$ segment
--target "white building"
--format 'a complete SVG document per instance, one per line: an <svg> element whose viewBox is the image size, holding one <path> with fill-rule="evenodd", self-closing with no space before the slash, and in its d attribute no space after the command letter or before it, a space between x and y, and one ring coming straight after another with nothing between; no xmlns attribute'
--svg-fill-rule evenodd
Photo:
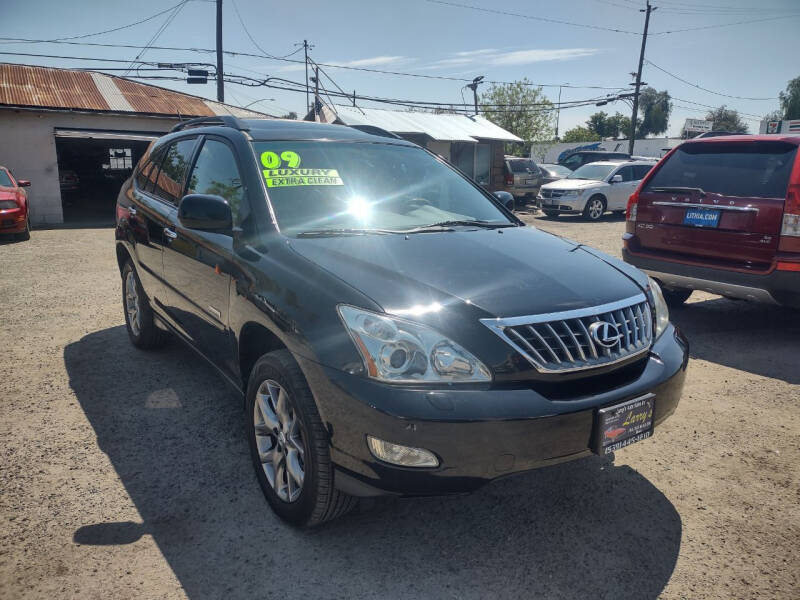
<svg viewBox="0 0 800 600"><path fill-rule="evenodd" d="M28 192L31 220L34 225L89 222L113 224L117 192L151 141L168 131L182 119L201 116L228 115L243 117L263 117L267 115L102 73L0 63L0 164L10 168L16 176L32 182Z"/></svg>

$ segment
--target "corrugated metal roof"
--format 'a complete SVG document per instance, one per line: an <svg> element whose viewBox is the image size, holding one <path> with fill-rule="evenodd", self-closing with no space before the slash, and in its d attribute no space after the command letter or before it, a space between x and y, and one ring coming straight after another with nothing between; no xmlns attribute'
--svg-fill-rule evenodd
<svg viewBox="0 0 800 600"><path fill-rule="evenodd" d="M473 142L479 139L487 139L522 143L522 139L492 123L483 117L452 114L440 114L417 112L404 112L380 109L342 106L333 107L340 121L347 125L367 125L377 127L398 134L424 134L438 141L462 141Z"/></svg>
<svg viewBox="0 0 800 600"><path fill-rule="evenodd" d="M202 98L102 73L5 63L0 63L0 105L54 109L117 112L128 112L186 117L211 116L222 114L232 114L239 117L264 117L263 113L206 100Z"/></svg>

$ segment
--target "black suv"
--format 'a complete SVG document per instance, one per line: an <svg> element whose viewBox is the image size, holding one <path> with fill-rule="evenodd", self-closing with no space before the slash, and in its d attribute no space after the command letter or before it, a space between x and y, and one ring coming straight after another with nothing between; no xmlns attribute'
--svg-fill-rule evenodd
<svg viewBox="0 0 800 600"><path fill-rule="evenodd" d="M594 250L524 225L492 196L436 156L411 143L342 126L279 120L239 120L228 117L188 121L153 144L118 197L116 243L127 329L134 346L147 349L162 345L168 332L195 348L244 398L247 433L258 478L270 505L280 517L299 525L313 525L347 512L358 496L449 494L473 490L495 478L594 453L607 454L648 436L678 406L687 364L687 342L670 322L659 287L639 270Z"/></svg>

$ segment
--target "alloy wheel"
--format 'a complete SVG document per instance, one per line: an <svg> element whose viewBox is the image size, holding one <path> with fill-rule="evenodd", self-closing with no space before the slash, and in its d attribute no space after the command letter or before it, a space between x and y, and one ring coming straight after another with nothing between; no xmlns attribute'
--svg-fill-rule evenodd
<svg viewBox="0 0 800 600"><path fill-rule="evenodd" d="M597 198L593 198L595 199L590 199L588 212L591 219L596 220L602 216L603 212L603 202Z"/></svg>
<svg viewBox="0 0 800 600"><path fill-rule="evenodd" d="M125 294L125 306L128 317L128 321L132 332L135 336L139 336L141 329L141 313L139 300L135 276L131 269L126 277Z"/></svg>
<svg viewBox="0 0 800 600"><path fill-rule="evenodd" d="M279 384L273 380L264 380L256 392L253 415L256 443L263 471L269 483L279 498L285 502L295 502L301 494L305 475L305 453L302 424L293 406L289 393Z"/></svg>

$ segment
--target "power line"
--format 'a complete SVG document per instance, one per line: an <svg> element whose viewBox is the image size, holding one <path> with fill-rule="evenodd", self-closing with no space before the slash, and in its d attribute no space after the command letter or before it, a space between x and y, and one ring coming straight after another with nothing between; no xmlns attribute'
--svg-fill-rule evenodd
<svg viewBox="0 0 800 600"><path fill-rule="evenodd" d="M177 4L138 21L114 28L97 32L74 36L55 38L51 40L39 40L34 43L52 43L71 40L82 39L114 32L129 28L147 22L173 10L184 4L190 0L183 0ZM27 42L30 40L23 40ZM22 39L18 42L21 43Z"/></svg>
<svg viewBox="0 0 800 600"><path fill-rule="evenodd" d="M171 23L189 0L184 0L179 3L165 21L153 35L145 46L130 63L128 70L132 69L137 60L141 58L150 47L166 29ZM127 72L122 74L124 75L128 73Z"/></svg>
<svg viewBox="0 0 800 600"><path fill-rule="evenodd" d="M649 60L645 59L646 63L673 78L683 83L709 93L720 96L734 99L760 101L773 101L779 99L776 97L766 97L768 98L760 97L744 97L727 94L708 89L696 84L690 82L682 78L675 74L670 72Z"/></svg>
<svg viewBox="0 0 800 600"><path fill-rule="evenodd" d="M572 26L598 30L635 35L641 35L640 33L633 31L595 25L578 23L556 19L518 13L514 12L475 6L442 0L423 0L427 2L452 7L473 10L493 14L497 14L532 20Z"/></svg>
<svg viewBox="0 0 800 600"><path fill-rule="evenodd" d="M663 35L683 32L722 28L744 24L749 24L776 20L797 17L795 16L800 16L800 13L795 15L772 17L750 20L714 25L702 26L680 29L669 30L651 33L651 35Z"/></svg>
<svg viewBox="0 0 800 600"><path fill-rule="evenodd" d="M267 52L258 44L250 33L242 17L235 0L231 0L235 12L244 32L255 47L266 56L278 60L288 58L299 52L303 48L298 48L289 54L280 57L274 56Z"/></svg>
<svg viewBox="0 0 800 600"><path fill-rule="evenodd" d="M469 83L473 79L438 75L428 75L424 74L385 70L363 67L325 63L314 63L321 67L351 70L398 76ZM586 89L619 90L626 86L576 85L565 83L545 83L529 82L525 85L536 87L561 87L571 89ZM224 50L225 55L258 58L287 62L298 64L305 64L304 60L238 51ZM110 44L86 42L52 42L59 44L117 48L141 49L145 46L127 44ZM214 49L164 46L149 46L153 50L178 51L204 53L215 53ZM0 37L0 40L6 39L10 40L27 41L34 43L39 42L48 42L48 40L34 40L23 38L6 38ZM503 85L520 82L512 82L500 80L490 80L486 83ZM66 57L80 59L82 57Z"/></svg>

